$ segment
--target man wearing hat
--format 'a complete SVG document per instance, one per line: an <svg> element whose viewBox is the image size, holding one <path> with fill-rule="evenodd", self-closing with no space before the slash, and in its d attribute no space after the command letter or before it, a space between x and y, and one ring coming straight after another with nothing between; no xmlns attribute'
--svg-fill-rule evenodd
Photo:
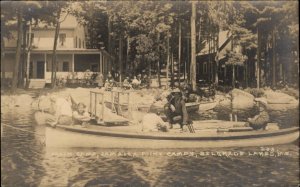
<svg viewBox="0 0 300 187"><path fill-rule="evenodd" d="M262 98L257 98L254 100L258 103L259 107L259 114L257 115L252 118L248 118L249 126L256 130L260 129L264 129L269 121L269 115L267 111L266 112L267 106L267 101L266 101Z"/></svg>
<svg viewBox="0 0 300 187"><path fill-rule="evenodd" d="M176 89L172 90L170 94L167 97L168 102L164 107L164 111L171 128L173 128L173 124L178 123L180 124L181 128L182 129L183 129L183 125L189 124L188 123L189 118L185 104L185 102L183 96L181 92L177 87Z"/></svg>

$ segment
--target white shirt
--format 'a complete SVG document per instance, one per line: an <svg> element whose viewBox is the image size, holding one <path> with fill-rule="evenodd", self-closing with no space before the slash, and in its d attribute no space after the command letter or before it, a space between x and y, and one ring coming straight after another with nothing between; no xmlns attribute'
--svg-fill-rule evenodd
<svg viewBox="0 0 300 187"><path fill-rule="evenodd" d="M72 117L72 112L71 103L66 100L67 99L61 98L57 98L56 101L55 105L56 107L56 111L55 111L57 116L59 116L63 115Z"/></svg>
<svg viewBox="0 0 300 187"><path fill-rule="evenodd" d="M136 85L140 84L140 81L136 79L133 79L132 82L132 84L136 84Z"/></svg>
<svg viewBox="0 0 300 187"><path fill-rule="evenodd" d="M153 131L158 131L157 126L158 125L164 125L165 122L161 119L161 117L153 113L149 113L145 115L144 116L142 120L142 131L146 132Z"/></svg>

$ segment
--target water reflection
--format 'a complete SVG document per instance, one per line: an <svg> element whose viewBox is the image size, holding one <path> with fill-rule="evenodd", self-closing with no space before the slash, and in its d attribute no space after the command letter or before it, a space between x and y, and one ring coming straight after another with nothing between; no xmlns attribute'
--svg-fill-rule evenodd
<svg viewBox="0 0 300 187"><path fill-rule="evenodd" d="M38 133L39 135L18 131L8 128L4 128L4 136L1 141L1 180L3 186L77 186L179 186L263 186L276 185L287 186L294 186L299 183L298 152L298 145L294 144L274 147L277 149L290 152L290 156L280 157L253 157L249 156L237 157L215 157L211 156L193 157L170 157L165 155L161 156L154 155L150 156L124 157L88 157L72 156L68 157L53 155L53 153L100 152L123 152L129 150L103 149L70 149L46 150L41 143L41 135L44 131L44 127L38 126L34 124L33 115L31 110L20 110L6 110L1 117L2 122L34 132ZM228 108L218 107L213 111L200 112L200 115L192 115L192 119L221 119L228 120L230 111ZM297 121L298 117L297 112L289 111L285 113L270 113L271 119L285 126L295 124L293 121ZM216 149L204 149L143 150L135 150L133 149L129 152L154 151L152 152L183 151L216 151ZM256 109L239 112L239 121L256 114ZM254 151L259 148L233 148L225 150L232 151L236 150L243 151Z"/></svg>

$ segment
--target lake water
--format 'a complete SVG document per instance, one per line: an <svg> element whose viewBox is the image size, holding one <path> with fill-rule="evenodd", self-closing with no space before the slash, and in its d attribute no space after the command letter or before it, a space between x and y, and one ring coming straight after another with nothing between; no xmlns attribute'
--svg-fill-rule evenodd
<svg viewBox="0 0 300 187"><path fill-rule="evenodd" d="M297 186L299 182L299 147L296 143L288 145L265 147L210 149L193 149L151 150L132 149L128 150L114 149L62 149L52 150L46 149L43 142L43 127L35 125L33 118L33 110L15 107L14 108L2 110L1 122L33 132L18 131L9 127L4 127L3 137L1 139L1 180L2 186L13 187L30 186L53 187L68 186L72 187L93 186ZM280 122L286 127L298 124L298 111L289 111L280 113L272 113L271 117L273 121ZM215 110L192 116L195 119L228 119L228 110L218 106ZM267 150L274 150L275 155L267 156L251 155L251 153ZM253 114L255 110L240 112L239 120L245 119ZM246 154L236 156L223 154L222 156L211 155L217 152L228 153L242 152ZM286 153L278 156L278 152Z"/></svg>

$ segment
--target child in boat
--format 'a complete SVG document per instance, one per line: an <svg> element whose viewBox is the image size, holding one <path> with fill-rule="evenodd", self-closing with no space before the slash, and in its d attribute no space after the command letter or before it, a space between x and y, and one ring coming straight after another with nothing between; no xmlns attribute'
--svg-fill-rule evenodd
<svg viewBox="0 0 300 187"><path fill-rule="evenodd" d="M175 88L167 97L168 102L164 107L164 111L171 128L173 128L173 124L178 123L179 123L182 130L183 130L183 126L188 124L189 123L189 118L185 104L185 102L183 96L181 92L178 88Z"/></svg>
<svg viewBox="0 0 300 187"><path fill-rule="evenodd" d="M246 124L255 129L255 130L264 129L269 121L269 115L267 111L266 112L267 106L267 102L262 99L257 98L257 99L254 100L257 101L259 105L259 114L255 116L252 118L248 118L248 123Z"/></svg>
<svg viewBox="0 0 300 187"><path fill-rule="evenodd" d="M82 127L86 127L86 122L90 121L91 118L90 117L87 111L86 110L86 105L82 103L79 103L77 107L77 110L74 111L73 114L74 123L77 124L78 124L78 123L82 125Z"/></svg>
<svg viewBox="0 0 300 187"><path fill-rule="evenodd" d="M152 113L148 113L143 117L142 122L142 131L145 132L155 132L159 131L166 132L168 131L167 126L167 122L164 122L159 115L159 112L158 114Z"/></svg>

